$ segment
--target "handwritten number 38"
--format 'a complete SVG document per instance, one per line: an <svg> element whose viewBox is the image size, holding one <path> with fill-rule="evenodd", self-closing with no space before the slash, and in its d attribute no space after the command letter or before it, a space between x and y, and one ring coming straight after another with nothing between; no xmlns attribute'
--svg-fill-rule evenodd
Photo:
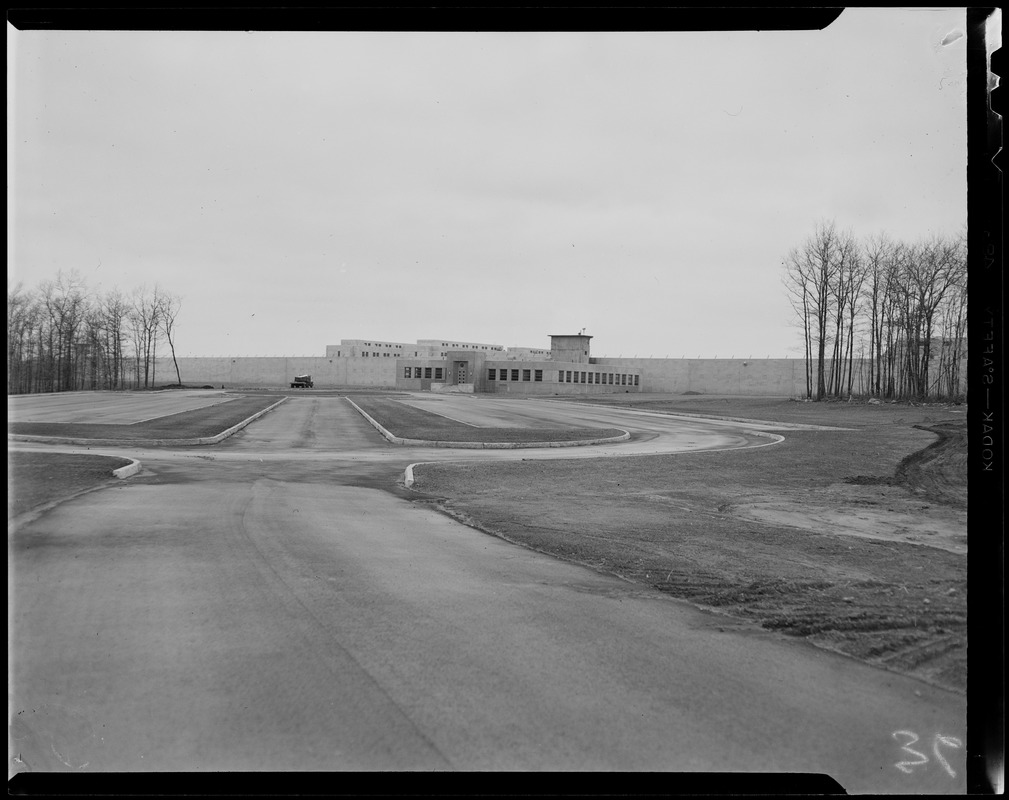
<svg viewBox="0 0 1009 800"><path fill-rule="evenodd" d="M893 737L899 740L900 737L908 737L907 741L903 743L902 748L908 754L917 757L915 761L905 760L894 765L904 773L911 773L914 767L928 763L928 756L910 747L920 740L918 735L910 731L902 730L893 733ZM940 744L953 748L958 748L962 747L961 739L936 733L933 743L933 752L936 758L948 774L952 777L956 777L956 773L940 752Z"/></svg>

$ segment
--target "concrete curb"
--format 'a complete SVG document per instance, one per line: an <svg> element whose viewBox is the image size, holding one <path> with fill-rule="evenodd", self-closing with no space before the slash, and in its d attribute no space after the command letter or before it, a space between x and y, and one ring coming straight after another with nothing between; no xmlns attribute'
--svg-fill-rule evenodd
<svg viewBox="0 0 1009 800"><path fill-rule="evenodd" d="M630 439L630 433L625 430L621 436L594 439L590 440L507 443L483 442L460 442L412 439L395 436L349 398L345 398L381 435L391 443L399 445L419 446L458 449L524 449L584 446L618 442Z"/></svg>
<svg viewBox="0 0 1009 800"><path fill-rule="evenodd" d="M231 436L289 399L287 396L219 434L209 437L181 439L94 439L36 436L17 434L8 434L8 441L16 441L55 444L68 444L88 447L92 446L111 447L159 446L168 447L184 447L215 444Z"/></svg>
<svg viewBox="0 0 1009 800"><path fill-rule="evenodd" d="M112 471L112 475L120 479L124 479L138 473L142 469L142 465L140 461L135 459L131 459L131 464Z"/></svg>
<svg viewBox="0 0 1009 800"><path fill-rule="evenodd" d="M410 464L405 468L404 475L404 485L408 488L412 488L415 481L414 471L414 467L427 462L416 462L411 464Z"/></svg>

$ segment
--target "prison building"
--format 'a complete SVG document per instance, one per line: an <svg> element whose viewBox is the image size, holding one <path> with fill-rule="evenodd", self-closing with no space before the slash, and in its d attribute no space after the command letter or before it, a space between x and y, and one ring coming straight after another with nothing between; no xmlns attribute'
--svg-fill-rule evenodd
<svg viewBox="0 0 1009 800"><path fill-rule="evenodd" d="M603 366L592 363L590 352L591 335L551 335L549 358L512 359L502 352L491 353L480 350L450 349L445 351L444 357L402 358L397 361L396 388L411 391L422 391L496 393L513 395L622 393L642 391L640 368Z"/></svg>
<svg viewBox="0 0 1009 800"><path fill-rule="evenodd" d="M341 339L340 345L326 345L326 358L385 357L444 358L449 350L469 350L499 353L504 353L506 349L503 345L476 343L459 343L433 339L422 339L412 343L405 343L376 340L354 339Z"/></svg>

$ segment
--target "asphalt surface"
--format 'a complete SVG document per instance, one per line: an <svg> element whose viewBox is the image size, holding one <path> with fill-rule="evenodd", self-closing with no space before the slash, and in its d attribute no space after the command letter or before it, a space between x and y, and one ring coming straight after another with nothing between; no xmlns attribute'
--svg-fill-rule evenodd
<svg viewBox="0 0 1009 800"><path fill-rule="evenodd" d="M457 398L437 410L469 416L470 424L502 424L510 401L520 419L624 427L632 441L606 446L529 451L438 451L389 445L340 397L295 397L219 446L182 450L127 448L115 454L142 459L141 473L108 489L80 496L9 532L10 771L455 770L781 771L829 773L849 792L963 792L964 697L699 610L632 584L541 555L474 531L407 499L402 470L412 461L593 457L773 443L731 424L659 418L538 401Z"/></svg>

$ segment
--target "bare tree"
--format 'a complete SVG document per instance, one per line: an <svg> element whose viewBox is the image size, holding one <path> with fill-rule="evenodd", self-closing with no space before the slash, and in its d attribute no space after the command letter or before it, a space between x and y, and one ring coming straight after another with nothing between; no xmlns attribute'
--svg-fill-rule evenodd
<svg viewBox="0 0 1009 800"><path fill-rule="evenodd" d="M805 257L800 249L792 248L784 262L784 273L782 278L791 306L802 326L804 347L805 397L809 400L812 396L811 308L814 304L813 293L813 283Z"/></svg>
<svg viewBox="0 0 1009 800"><path fill-rule="evenodd" d="M883 232L858 244L849 231L839 231L833 222L820 222L802 245L790 251L785 261L784 283L791 305L802 322L808 376L814 341L816 353L816 398L852 396L855 390L855 351L859 350L858 388L880 397L924 399L936 395L949 396L959 393L966 325L966 239L963 231L956 237L931 236L911 245L892 240ZM868 329L868 357L860 331ZM825 364L827 347L832 350L829 366Z"/></svg>
<svg viewBox="0 0 1009 800"><path fill-rule="evenodd" d="M124 353L125 326L130 313L130 303L118 289L114 289L105 295L102 301L104 345L107 356L107 388L112 389L122 388L125 384Z"/></svg>
<svg viewBox="0 0 1009 800"><path fill-rule="evenodd" d="M179 299L157 286L151 294L142 288L125 297L117 288L101 296L93 295L77 272L60 272L55 279L42 282L36 290L26 291L21 284L8 288L8 393L49 392L77 389L119 389L131 385L154 385L157 348L161 336L169 340L174 360L175 320L179 307ZM127 343L131 337L133 344L134 378L130 379L126 363Z"/></svg>
<svg viewBox="0 0 1009 800"><path fill-rule="evenodd" d="M862 252L865 273L864 278L864 300L868 318L870 335L869 344L869 371L868 386L870 394L880 395L882 378L883 354L883 331L886 320L887 296L891 271L891 258L894 245L886 233L880 233L866 240L863 245Z"/></svg>
<svg viewBox="0 0 1009 800"><path fill-rule="evenodd" d="M837 231L834 221L820 221L805 242L790 254L786 270L786 283L793 285L792 293L802 295L808 334L816 343L816 400L823 400L827 394L827 377L825 369L826 349L830 335L828 327L831 316L831 291L837 276L840 261L846 251L842 245L842 237Z"/></svg>
<svg viewBox="0 0 1009 800"><path fill-rule="evenodd" d="M180 372L176 356L175 343L175 324L176 318L181 308L181 300L178 296L161 290L157 295L160 302L160 311L159 315L162 330L169 345L176 372L178 384L182 384Z"/></svg>
<svg viewBox="0 0 1009 800"><path fill-rule="evenodd" d="M20 282L12 289L8 289L7 311L8 394L30 392L32 388L35 347L34 336L39 320L39 306L34 293L25 291Z"/></svg>
<svg viewBox="0 0 1009 800"><path fill-rule="evenodd" d="M153 384L152 370L156 353L156 343L160 329L160 308L155 295L150 294L145 287L140 287L133 292L129 317L134 347L137 383L139 386L142 373L144 388L150 388Z"/></svg>
<svg viewBox="0 0 1009 800"><path fill-rule="evenodd" d="M846 396L851 399L853 388L853 365L856 325L856 319L860 316L862 288L867 276L867 263L862 259L860 249L854 237L848 236L848 251L844 260L844 269L846 273L845 288L845 303L848 313L846 354L845 358L847 374Z"/></svg>

